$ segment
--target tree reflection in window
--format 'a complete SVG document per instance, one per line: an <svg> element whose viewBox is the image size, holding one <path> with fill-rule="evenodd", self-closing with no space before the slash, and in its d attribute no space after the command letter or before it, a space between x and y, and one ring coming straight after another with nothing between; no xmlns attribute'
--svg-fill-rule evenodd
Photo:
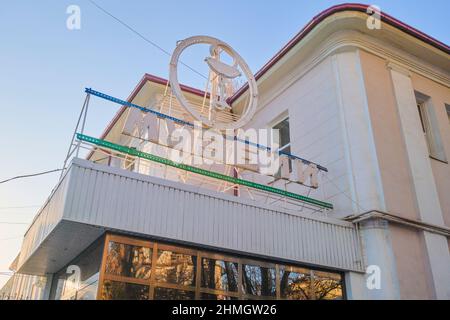
<svg viewBox="0 0 450 320"><path fill-rule="evenodd" d="M224 295L219 294L215 294L201 293L200 299L203 300L238 300L238 298Z"/></svg>
<svg viewBox="0 0 450 320"><path fill-rule="evenodd" d="M177 253L165 250L158 250L156 266L156 272L155 274L157 282L169 283L187 286L195 286L196 274L196 267L197 257L192 255Z"/></svg>
<svg viewBox="0 0 450 320"><path fill-rule="evenodd" d="M195 292L191 291L174 289L158 287L154 289L154 300L194 300L195 298Z"/></svg>
<svg viewBox="0 0 450 320"><path fill-rule="evenodd" d="M228 256L223 256L218 253L208 253L197 250L135 240L124 241L124 244L112 241L108 241L105 255L104 272L98 298L103 299L147 299L151 296L155 299L192 299L197 298L215 300L277 298L294 300L315 299L343 299L343 274L337 273L320 271L298 267ZM98 273L88 274L93 276L86 279L89 283L79 291L78 298L94 297ZM84 265L83 270L91 270L88 263L80 262L76 265ZM74 294L67 292L67 298L75 298ZM197 260L197 254L202 256L201 261ZM159 249L155 252L153 248L157 245ZM195 280L199 279L198 290ZM98 268L91 268L95 273ZM151 255L155 253L155 260ZM91 286L91 280L95 282Z"/></svg>
<svg viewBox="0 0 450 320"><path fill-rule="evenodd" d="M202 258L201 283L202 287L206 288L229 291L236 292L238 291L238 264L236 263L214 259Z"/></svg>
<svg viewBox="0 0 450 320"><path fill-rule="evenodd" d="M106 267L105 272L108 274L126 277L138 278L141 279L150 279L151 271L151 265L152 249L145 247L129 245L110 241L108 245L108 252L106 260Z"/></svg>
<svg viewBox="0 0 450 320"><path fill-rule="evenodd" d="M113 281L106 280L103 284L102 291L102 300L149 300L149 286Z"/></svg>
<svg viewBox="0 0 450 320"><path fill-rule="evenodd" d="M243 285L244 293L252 295L261 296L276 296L276 272L274 268L268 268L257 266L247 265L243 264Z"/></svg>
<svg viewBox="0 0 450 320"><path fill-rule="evenodd" d="M319 300L339 300L343 299L342 280L339 274L330 273L326 272L314 271L313 273L312 290L314 293L314 299Z"/></svg>
<svg viewBox="0 0 450 320"><path fill-rule="evenodd" d="M281 298L285 299L294 300L307 300L311 295L311 281L310 270L287 267L282 266L280 269L280 292Z"/></svg>

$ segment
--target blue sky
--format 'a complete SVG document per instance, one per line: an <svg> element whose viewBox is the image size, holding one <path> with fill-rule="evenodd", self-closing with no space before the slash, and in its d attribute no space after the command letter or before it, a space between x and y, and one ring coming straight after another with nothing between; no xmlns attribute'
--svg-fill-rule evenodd
<svg viewBox="0 0 450 320"><path fill-rule="evenodd" d="M0 9L0 94L1 98L0 107L0 180L22 174L37 172L61 167L84 96L84 87L90 87L125 99L145 72L167 78L169 57L148 44L86 1L43 0L38 2L31 1L10 1ZM282 1L229 0L216 2L203 0L181 1L141 1L95 0L103 7L138 30L147 37L169 51L174 49L176 41L194 35L205 34L217 37L231 44L244 58L255 72L309 21L323 10L341 1ZM38 208L7 209L7 207L42 205L58 178L57 173L45 176L20 180L0 185L0 271L6 271L9 264L19 250L22 236L28 226L6 224L2 222L30 222ZM374 2L384 11L445 43L450 43L448 20L449 0L417 1L396 0ZM93 99L86 133L97 137L117 110L118 106ZM81 30L69 31L66 27L66 9L71 3L81 7ZM187 81L194 86L199 81L194 73ZM0 275L0 287L7 278Z"/></svg>

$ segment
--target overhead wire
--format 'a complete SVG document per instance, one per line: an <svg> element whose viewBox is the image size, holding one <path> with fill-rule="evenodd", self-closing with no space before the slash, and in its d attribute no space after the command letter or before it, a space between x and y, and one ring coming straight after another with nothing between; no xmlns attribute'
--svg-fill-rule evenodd
<svg viewBox="0 0 450 320"><path fill-rule="evenodd" d="M61 171L64 169L54 169L52 170L41 172L30 174L17 176L4 180L0 181L0 184L2 184L13 180L25 178L38 176L47 174L55 172Z"/></svg>
<svg viewBox="0 0 450 320"><path fill-rule="evenodd" d="M114 15L110 12L92 0L88 0L91 4L104 13L119 23L132 32L145 41L165 54L171 57L171 53L163 48L159 45L145 36L141 33L119 18ZM179 60L180 64L181 64L193 72L202 77L206 79L208 79L208 77L207 77L200 72L195 69L187 64Z"/></svg>
<svg viewBox="0 0 450 320"><path fill-rule="evenodd" d="M17 209L34 208L40 207L40 205L31 205L27 206L18 206L4 207L0 207L0 210L4 210Z"/></svg>

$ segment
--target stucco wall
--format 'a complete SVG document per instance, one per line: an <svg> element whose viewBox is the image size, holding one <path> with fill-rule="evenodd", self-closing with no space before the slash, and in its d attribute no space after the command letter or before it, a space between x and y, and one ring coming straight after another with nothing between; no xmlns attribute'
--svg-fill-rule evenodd
<svg viewBox="0 0 450 320"><path fill-rule="evenodd" d="M382 180L385 198L385 204L388 211L403 217L413 219L417 219L419 216L415 203L414 194L412 187L412 180L409 171L409 165L405 147L399 125L399 117L396 110L395 99L388 71L385 60L364 51L360 51L361 62L363 70L369 108Z"/></svg>
<svg viewBox="0 0 450 320"><path fill-rule="evenodd" d="M308 190L292 183L288 187L289 191L305 193L309 191L311 197L333 203L334 209L331 215L350 215L352 211L352 203L344 193L350 194L344 151L344 145L336 95L336 86L331 58L327 58L304 75L293 84L286 88L282 93L272 97L272 92L261 92L261 98L262 104L251 122L247 127L252 128L265 128L271 126L275 120L280 119L285 115L290 117L291 153L317 163L328 168L327 179L319 176L319 188L315 190ZM303 71L299 69L293 71L290 77ZM287 81L286 76L280 83Z"/></svg>
<svg viewBox="0 0 450 320"><path fill-rule="evenodd" d="M386 60L361 50L360 56L362 65L375 141L381 174L386 206L387 211L406 218L415 219L420 219L411 171L405 143L402 131L389 69ZM424 232L396 225L390 224L390 232L393 250L395 256L401 296L404 299L420 299L435 298L429 259L425 245ZM436 110L445 144L446 149L449 149L450 139L444 139L445 135L450 136L447 117L445 113L444 101L450 92L441 86L415 74L411 74L414 89L432 97L434 107L440 104L442 110ZM430 158L440 202L446 223L448 227L449 200L447 195L450 188L450 179L448 165ZM447 120L447 128L444 127Z"/></svg>
<svg viewBox="0 0 450 320"><path fill-rule="evenodd" d="M397 267L397 272L400 290L401 299L435 299L434 290L431 279L431 273L426 253L423 234L415 229L403 227L398 225L390 224L389 226L392 245Z"/></svg>
<svg viewBox="0 0 450 320"><path fill-rule="evenodd" d="M450 104L450 88L444 86L412 72L411 77L414 89L430 97L433 108L436 115L444 149L448 160L450 158L450 123L445 108L445 104ZM447 227L450 227L450 165L446 163L430 158L434 178L437 188L439 199L444 220Z"/></svg>

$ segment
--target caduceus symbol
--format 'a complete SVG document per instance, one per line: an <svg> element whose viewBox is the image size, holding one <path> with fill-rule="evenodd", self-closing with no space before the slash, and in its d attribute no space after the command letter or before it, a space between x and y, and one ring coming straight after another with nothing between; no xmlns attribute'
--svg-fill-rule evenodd
<svg viewBox="0 0 450 320"><path fill-rule="evenodd" d="M220 60L221 49L216 45L210 45L210 56L205 58L205 61L208 65L210 69L211 91L210 102L212 110L231 110L231 106L227 102L229 95L227 91L227 86L229 89L232 85L232 80L242 75L238 68L238 63L236 57L233 56L233 64L231 65L225 63Z"/></svg>
<svg viewBox="0 0 450 320"><path fill-rule="evenodd" d="M240 55L230 46L226 43L218 39L207 36L194 36L189 38L179 41L172 55L170 63L170 72L169 76L171 89L180 104L184 108L197 120L201 122L206 126L214 128L218 130L235 129L240 128L250 121L256 110L258 98L258 91L255 77L249 67ZM200 111L189 101L185 97L178 81L178 64L180 56L185 49L191 46L201 44L205 44L209 45L209 56L204 59L209 68L209 75L205 91L209 93L209 111L207 116L203 112L203 104ZM231 112L233 111L227 100L233 95L233 82L242 75L247 79L248 87L246 99L237 112ZM224 58L223 53L232 58L231 62L224 62ZM218 111L222 113L218 118Z"/></svg>

